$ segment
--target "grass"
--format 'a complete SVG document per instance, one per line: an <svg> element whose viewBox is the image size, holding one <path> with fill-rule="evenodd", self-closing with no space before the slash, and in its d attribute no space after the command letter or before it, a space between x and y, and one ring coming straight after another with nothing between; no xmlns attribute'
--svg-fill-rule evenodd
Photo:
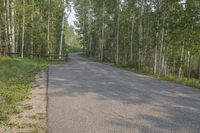
<svg viewBox="0 0 200 133"><path fill-rule="evenodd" d="M200 90L200 84L198 80L196 79L190 79L183 77L184 78L179 78L179 77L175 75L167 74L169 75L161 76L162 79L174 82L180 84L192 87L199 88Z"/></svg>
<svg viewBox="0 0 200 133"><path fill-rule="evenodd" d="M18 114L23 111L18 108L17 104L21 101L27 99L29 94L32 87L32 83L34 80L36 74L41 71L47 68L49 64L57 63L61 63L61 61L51 61L40 59L24 59L18 58L0 57L0 124L2 124L9 123L10 117L10 115L14 114ZM27 108L30 109L29 105Z"/></svg>
<svg viewBox="0 0 200 133"><path fill-rule="evenodd" d="M29 104L28 104L24 106L24 109L27 110L32 110L33 108L33 106Z"/></svg>
<svg viewBox="0 0 200 133"><path fill-rule="evenodd" d="M144 71L135 69L135 68L128 65L122 65L120 64L118 65L114 63L106 62L102 62L105 64L115 67L124 69L130 71L137 73L151 76L158 79L161 79L173 82L179 84L187 86L196 88L200 89L200 82L196 79L191 79L183 77L184 78L180 78L177 76L172 74L162 75L161 76L157 75L156 75L152 72ZM79 55L81 56L97 62L101 62L99 60L93 57L90 57L83 53Z"/></svg>
<svg viewBox="0 0 200 133"><path fill-rule="evenodd" d="M169 81L182 85L183 85L196 88L200 89L200 82L196 79L192 78L188 78L184 77L181 78L176 75L172 74L161 75L157 75L152 72L144 71L135 69L131 67L127 66L115 65L111 65L114 66L115 66L126 69L127 70L132 71L137 73L151 76L155 78Z"/></svg>

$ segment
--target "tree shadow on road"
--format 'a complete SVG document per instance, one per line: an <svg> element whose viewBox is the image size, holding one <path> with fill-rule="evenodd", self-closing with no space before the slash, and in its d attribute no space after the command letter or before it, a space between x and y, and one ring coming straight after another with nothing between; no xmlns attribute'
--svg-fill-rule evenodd
<svg viewBox="0 0 200 133"><path fill-rule="evenodd" d="M101 64L97 63L89 62L87 63L83 63L81 66L75 63L68 66L64 65L52 66L49 71L49 97L80 97L91 93L95 94L95 100L102 101L109 101L116 102L123 105L124 107L128 106L139 111L132 110L133 114L126 117L121 117L120 115L114 114L113 119L107 120L105 123L126 128L140 132L180 132L185 133L196 132L200 132L200 90L171 83L167 81L158 80L150 77L137 74L131 73L127 71ZM129 111L131 114L131 109Z"/></svg>

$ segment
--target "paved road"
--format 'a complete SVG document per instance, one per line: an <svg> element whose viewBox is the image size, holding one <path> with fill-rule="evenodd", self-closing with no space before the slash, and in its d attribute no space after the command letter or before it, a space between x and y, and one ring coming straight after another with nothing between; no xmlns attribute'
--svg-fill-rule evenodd
<svg viewBox="0 0 200 133"><path fill-rule="evenodd" d="M48 110L48 133L200 133L200 90L175 84L165 81L154 79L150 77L134 73L98 63L93 62L82 58L75 54L70 55L71 60L70 63L62 65L54 65L49 68Z"/></svg>

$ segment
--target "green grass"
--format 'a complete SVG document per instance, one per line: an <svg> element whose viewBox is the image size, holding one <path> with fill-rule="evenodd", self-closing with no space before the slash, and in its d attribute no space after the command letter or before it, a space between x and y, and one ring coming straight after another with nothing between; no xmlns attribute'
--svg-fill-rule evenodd
<svg viewBox="0 0 200 133"><path fill-rule="evenodd" d="M180 84L192 87L199 88L200 90L200 84L198 80L196 79L190 79L183 77L184 78L179 78L179 77L175 75L167 74L169 75L161 76L162 79L174 82Z"/></svg>
<svg viewBox="0 0 200 133"><path fill-rule="evenodd" d="M138 70L132 67L126 65L122 65L110 64L113 66L125 69L131 71L135 72L136 73L147 75L151 76L155 78L169 81L179 84L187 86L196 88L200 89L200 83L197 79L189 78L184 77L180 78L176 75L171 74L163 75L156 75L152 72L140 70Z"/></svg>
<svg viewBox="0 0 200 133"><path fill-rule="evenodd" d="M10 115L19 113L22 111L18 108L17 104L21 101L25 100L28 96L32 87L32 83L34 80L36 74L42 70L46 69L47 68L49 64L57 63L61 63L61 61L49 61L41 59L24 59L18 58L0 57L0 124L7 123L9 122L10 116Z"/></svg>

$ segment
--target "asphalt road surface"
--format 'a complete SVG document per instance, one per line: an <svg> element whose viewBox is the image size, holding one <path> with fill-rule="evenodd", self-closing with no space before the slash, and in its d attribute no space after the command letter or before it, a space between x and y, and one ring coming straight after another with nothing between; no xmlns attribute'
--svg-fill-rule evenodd
<svg viewBox="0 0 200 133"><path fill-rule="evenodd" d="M90 61L82 58L76 54L70 54L70 63L61 65L54 65L49 68L48 109L48 133L200 133L200 90L175 84L167 81L158 80L153 78L106 65Z"/></svg>

